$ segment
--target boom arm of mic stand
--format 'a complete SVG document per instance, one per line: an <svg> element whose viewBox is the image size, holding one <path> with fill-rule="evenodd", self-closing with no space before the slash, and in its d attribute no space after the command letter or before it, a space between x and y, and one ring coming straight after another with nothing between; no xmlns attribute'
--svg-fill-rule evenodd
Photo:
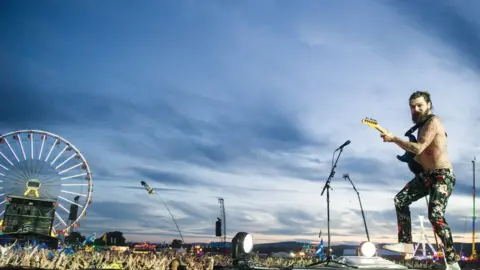
<svg viewBox="0 0 480 270"><path fill-rule="evenodd" d="M364 213L364 212L361 200L359 193L359 192L356 188L353 182L350 178L348 174L344 174L343 178L348 180L351 184L353 188L357 194L359 202L361 212L364 223L365 231L366 231L367 241L370 242L369 232L368 232L366 220Z"/></svg>
<svg viewBox="0 0 480 270"><path fill-rule="evenodd" d="M330 186L331 179L334 177L335 173L335 169L337 166L337 164L342 152L343 152L343 148L339 148L340 151L331 169L331 171L327 180L325 184L321 193L321 195L322 197L324 193L327 188L331 189ZM333 156L338 150L338 149L334 151Z"/></svg>

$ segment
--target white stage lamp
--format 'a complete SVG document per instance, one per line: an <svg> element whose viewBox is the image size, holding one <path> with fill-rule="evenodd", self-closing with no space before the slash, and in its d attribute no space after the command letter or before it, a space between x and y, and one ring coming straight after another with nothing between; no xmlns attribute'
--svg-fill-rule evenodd
<svg viewBox="0 0 480 270"><path fill-rule="evenodd" d="M233 264L238 266L238 262L241 256L247 254L251 252L253 248L253 237L251 234L244 232L238 232L232 240L232 254Z"/></svg>
<svg viewBox="0 0 480 270"><path fill-rule="evenodd" d="M247 254L251 252L253 248L253 237L251 234L244 232L238 232L232 240L232 247L236 250L238 255L243 254ZM233 247L236 246L236 248Z"/></svg>
<svg viewBox="0 0 480 270"><path fill-rule="evenodd" d="M360 255L363 256L367 257L371 257L375 256L375 255L377 251L376 247L373 243L369 242L362 242L360 246Z"/></svg>

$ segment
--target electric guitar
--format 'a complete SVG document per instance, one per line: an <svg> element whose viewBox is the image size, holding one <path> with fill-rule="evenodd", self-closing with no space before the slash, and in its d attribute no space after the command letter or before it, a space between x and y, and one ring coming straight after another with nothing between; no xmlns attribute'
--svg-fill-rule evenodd
<svg viewBox="0 0 480 270"><path fill-rule="evenodd" d="M424 171L422 167L419 163L414 160L415 154L407 151L402 155L397 155L397 159L402 162L407 163L408 167L412 173L416 175ZM388 133L388 131L383 128L379 125L377 120L370 118L366 118L362 119L362 124L365 124L372 128L374 128L380 132L383 133ZM407 133L406 135L409 139L410 142L417 142L417 140L414 135L410 134Z"/></svg>

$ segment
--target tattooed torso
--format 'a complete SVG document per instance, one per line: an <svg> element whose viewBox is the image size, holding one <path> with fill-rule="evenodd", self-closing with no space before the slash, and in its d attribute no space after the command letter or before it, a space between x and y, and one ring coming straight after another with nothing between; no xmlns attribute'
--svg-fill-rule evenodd
<svg viewBox="0 0 480 270"><path fill-rule="evenodd" d="M427 147L423 152L415 156L415 161L421 164L424 170L428 170L446 168L452 168L449 158L447 147L447 138L443 124L438 120L439 124L436 128L435 136L432 142ZM422 128L418 130L418 137L422 136L422 132L423 133L427 131Z"/></svg>

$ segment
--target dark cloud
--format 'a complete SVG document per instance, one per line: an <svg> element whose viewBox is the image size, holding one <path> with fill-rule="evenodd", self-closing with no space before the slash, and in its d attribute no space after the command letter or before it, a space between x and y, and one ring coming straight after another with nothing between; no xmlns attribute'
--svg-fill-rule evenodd
<svg viewBox="0 0 480 270"><path fill-rule="evenodd" d="M166 213L163 215L152 215L150 210L144 207L140 208L132 204L122 204L120 207L126 211L128 217L122 217L123 212L109 211L109 207L116 203L106 203L102 202L96 207L103 210L95 211L104 216L100 216L89 217L88 223L83 221L82 232L97 232L97 234L109 231L116 230L122 231L127 237L127 241L132 239L127 236L144 236L136 238L140 240L145 240L152 236L158 236L162 239L171 239L175 238L179 239L179 235L171 217L165 209L163 205L159 204L158 207ZM170 208L182 233L185 238L190 237L203 237L197 231L188 229L188 225L193 224L202 224L204 220L196 218L179 218L179 212L170 205ZM118 209L117 206L111 209Z"/></svg>
<svg viewBox="0 0 480 270"><path fill-rule="evenodd" d="M312 138L307 132L303 131L298 122L281 112L274 113L275 108L264 104L262 109L257 108L257 112L246 112L244 108L230 108L225 111L226 116L210 121L199 120L194 117L187 117L190 126L187 130L183 126L159 125L159 130L175 130L178 136L165 136L155 132L144 132L149 137L146 141L138 143L138 140L131 140L131 138L118 138L116 145L119 151L127 151L140 157L164 160L179 160L208 167L213 167L218 170L228 170L232 164L241 160L262 161L259 152L274 152L279 151L294 152L306 147L327 147L329 142ZM171 114L163 114L161 119L171 119Z"/></svg>
<svg viewBox="0 0 480 270"><path fill-rule="evenodd" d="M153 230L164 228L167 222L160 222L166 219L162 217L157 217L158 222L152 223L152 219L144 205L140 203L126 203L118 201L104 201L100 202L95 202L89 206L87 215L80 220L80 224L81 232L85 234L96 232L97 234L101 234L105 232L116 230L128 233L143 228L149 228ZM156 232L152 231L152 235Z"/></svg>
<svg viewBox="0 0 480 270"><path fill-rule="evenodd" d="M259 192L276 193L296 193L300 192L298 190L290 189L285 189L267 188L246 188L247 191L255 192ZM242 189L244 189L243 187Z"/></svg>
<svg viewBox="0 0 480 270"><path fill-rule="evenodd" d="M456 180L455 186L453 191L452 196L459 196L472 195L473 179L473 168L471 162L457 162L453 164Z"/></svg>
<svg viewBox="0 0 480 270"><path fill-rule="evenodd" d="M397 231L396 213L394 208L393 199L392 201L391 206L393 207L389 210L377 211L365 211L365 218L367 222L367 227L369 231L370 236L378 237L380 235L387 235L391 234L395 235ZM363 223L362 219L362 225L358 225L354 231L361 235L361 234L365 234ZM361 215L360 211L355 211L357 219L361 219Z"/></svg>
<svg viewBox="0 0 480 270"><path fill-rule="evenodd" d="M91 128L93 127L107 130L128 131L139 128L146 132L155 133L153 125L180 130L191 135L199 134L199 123L194 123L176 107L172 105L173 101L165 97L178 90L164 85L156 85L155 95L148 94L144 91L152 86L145 84L136 86L137 95L131 95L130 88L132 81L128 81L121 77L111 77L107 78L123 86L118 89L102 89L102 82L91 73L81 75L86 79L78 84L76 79L72 79L70 74L66 74L61 70L52 71L55 75L55 81L50 81L46 78L32 78L28 73L46 71L48 67L39 65L32 68L28 61L35 62L34 58L26 60L0 50L0 60L4 63L3 67L10 67L4 72L0 72L0 93L7 101L0 109L0 113L5 115L0 121L0 125L9 129L19 129L30 128L51 130L58 126L63 127ZM146 126L140 125L138 119L145 118L151 120ZM190 100L199 101L199 98L192 94Z"/></svg>
<svg viewBox="0 0 480 270"><path fill-rule="evenodd" d="M478 49L480 46L480 26L475 22L460 14L459 10L455 6L450 3L434 1L399 1L389 2L399 13L410 19L413 24L423 32L428 33L442 41L442 43L450 45L457 53L463 62L470 64L473 69L480 70L480 53Z"/></svg>
<svg viewBox="0 0 480 270"><path fill-rule="evenodd" d="M472 217L470 216L462 216L454 213L448 212L448 207L446 217L448 223L452 230L452 237L453 235L455 241L458 242L467 242L471 241L472 223ZM477 220L476 226L478 226L478 222Z"/></svg>
<svg viewBox="0 0 480 270"><path fill-rule="evenodd" d="M113 144L106 146L116 152L159 162L166 161L181 161L213 168L218 171L228 171L238 160L249 160L265 166L270 166L260 152L272 153L277 152L296 153L308 147L314 147L318 150L331 146L327 138L315 138L303 129L295 114L286 110L271 100L256 101L245 97L244 100L220 101L195 94L160 83L153 88L147 83L134 82L138 95L132 95L124 89L135 80L128 81L124 78L109 78L124 86L121 90L102 90L100 85L95 85L99 78L83 81L78 85L67 87L61 83L72 84L70 76L63 79L61 70L54 72L61 82L50 83L41 83L25 75L27 67L26 61L16 61L15 57L2 55L12 65L7 73L0 74L0 91L5 99L9 100L0 110L4 116L0 121L0 125L11 130L24 127L43 129L55 132L55 126L64 128L73 125L82 132L91 132L90 128L98 128L108 132L101 134ZM165 182L193 181L182 177L175 179L168 175L136 170L139 174L153 181ZM110 175L105 166L99 165L94 177L106 177ZM95 163L102 164L106 159L98 152L89 155ZM30 108L27 110L19 110L15 108ZM310 176L304 175L312 179L317 176Z"/></svg>
<svg viewBox="0 0 480 270"><path fill-rule="evenodd" d="M362 187L365 185L374 185L382 188L382 190L388 189L393 186L392 184L397 181L401 181L408 182L413 176L410 172L405 164L398 161L398 163L388 163L380 159L357 156L342 158L337 165L333 182L335 183L347 181L347 185L351 186L350 182L343 177L347 173L358 191L367 190ZM325 182L330 175L331 166L318 166L318 168L296 166L293 164L279 164L276 168L275 174L281 174L299 179L317 182ZM275 164L270 165L275 167ZM402 187L398 186L399 190Z"/></svg>
<svg viewBox="0 0 480 270"><path fill-rule="evenodd" d="M189 176L185 174L175 173L155 169L135 167L132 170L139 175L139 179L146 179L154 183L160 183L169 186L196 187L208 187L212 192L219 191L226 191L238 196L242 196L250 194L250 192L259 192L282 193L292 193L297 191L293 189L278 189L274 187L270 188L242 187L233 184L213 183L207 183L194 179L194 176ZM195 189L175 189L165 188L165 190L177 191L196 192ZM144 189L140 187L136 187L134 188Z"/></svg>
<svg viewBox="0 0 480 270"><path fill-rule="evenodd" d="M335 176L332 181L332 183L345 182L349 189L351 185L347 180L343 178L344 174L348 173L357 190L361 191L370 190L370 188L364 188L364 186L373 184L385 190L398 191L392 185L395 181L408 182L413 176L410 172L405 164L401 162L390 164L379 159L357 156L341 159L338 165ZM276 177L288 177L315 182L325 183L330 173L331 166L329 162L326 167L323 161L320 165L317 160L308 159L296 154L296 150L292 150L290 159L279 159L274 156L273 158L268 156L254 155L251 158L250 163L245 164L240 161L238 165L246 166L250 172L254 172L256 175L273 178ZM297 192L294 190L281 190L271 189L272 192ZM218 167L214 170L224 170L229 171L229 167ZM249 189L242 188L243 190L256 191L263 191L255 188ZM292 159L298 159L294 162L291 162ZM340 188L345 189L342 183ZM398 185L399 190L403 185ZM397 162L394 156L394 161Z"/></svg>
<svg viewBox="0 0 480 270"><path fill-rule="evenodd" d="M152 186L152 188L156 191L160 193L167 192L181 192L179 193L187 192L191 192L191 191L184 189L179 189L165 188L161 188ZM140 190L145 190L145 188L144 187L132 186L118 186L118 187L127 189Z"/></svg>
<svg viewBox="0 0 480 270"><path fill-rule="evenodd" d="M158 229L167 232L160 235L167 237L171 235L178 238L177 230L170 216L159 198L157 208L164 212L163 215L152 214L152 209L139 201L139 203L126 203L110 201L103 201L92 204L89 208L89 214L81 222L82 230L89 232L93 232L102 233L113 229L122 231L126 234L136 234L146 230L148 235L159 235ZM211 228L214 228L215 215L216 211L204 209L187 202L180 202L166 201L183 234L192 234L186 227L192 224L200 225L211 222L213 224ZM183 213L186 217L181 217Z"/></svg>
<svg viewBox="0 0 480 270"><path fill-rule="evenodd" d="M358 202L358 197L359 196L354 193L355 191L351 185L352 184L346 183L342 183L343 186L338 187L338 182L341 181L347 181L344 179L335 179L331 182L331 186L332 190L347 190L353 192L349 194L353 197L349 197L348 199L353 201ZM358 183L354 183L362 201L365 195L362 193L366 191L371 192L373 188L370 184L368 187L362 187L365 183L361 182L358 187L357 184ZM398 189L395 189L395 187L389 188L386 186L381 185L377 185L378 189L380 187L382 192L388 192L392 194L392 198L401 188L402 187L398 187Z"/></svg>
<svg viewBox="0 0 480 270"><path fill-rule="evenodd" d="M141 242L146 240L149 242L152 236L158 236L162 238L160 239L165 239L158 242L164 241L168 243L172 242L171 241L170 239L180 239L178 232L161 232L157 233L153 232L137 231L128 231L130 232L126 233L125 234L127 238L127 242L129 236L134 236L138 239L142 239L138 241ZM210 237L214 236L215 232L213 228L213 232L212 234L212 230L207 234L190 233L186 232L182 232L182 236L183 236L186 242L187 242L189 238L202 237Z"/></svg>
<svg viewBox="0 0 480 270"><path fill-rule="evenodd" d="M260 192L264 194L282 193L287 194L296 193L300 192L298 190L290 189L278 189L274 187L270 188L252 188L241 186L226 184L214 184L215 188L211 191L216 191L230 193L230 194L239 198L247 198L253 194L251 193L255 193Z"/></svg>
<svg viewBox="0 0 480 270"><path fill-rule="evenodd" d="M260 166L256 168L253 168L257 174L269 177L276 177L280 176L284 177L288 177L305 180L316 182L320 181L325 181L328 176L328 172L319 167L317 168L308 167L300 165L296 162L281 162L273 160L264 159L261 164L265 166Z"/></svg>
<svg viewBox="0 0 480 270"><path fill-rule="evenodd" d="M313 222L316 218L315 216L299 209L283 209L275 213L276 218L279 226L285 226L291 228L289 229L295 228L301 232L303 230L303 226L309 226L312 220Z"/></svg>
<svg viewBox="0 0 480 270"><path fill-rule="evenodd" d="M196 186L204 184L204 183L194 179L182 174L173 173L155 169L153 169L136 167L132 170L140 176L139 179L147 179L155 183L160 183L168 185L179 186Z"/></svg>
<svg viewBox="0 0 480 270"><path fill-rule="evenodd" d="M139 203L128 203L112 201L105 201L101 202L97 202L90 205L88 209L90 214L104 219L108 219L120 221L132 221L139 220L140 217L144 217L146 213L146 209L144 205Z"/></svg>
<svg viewBox="0 0 480 270"><path fill-rule="evenodd" d="M254 233L259 233L269 235L283 235L287 237L297 235L307 235L311 234L314 236L319 232L312 233L312 228L316 231L315 227L317 227L318 221L315 216L300 210L286 208L278 211L270 212L277 222L273 224L264 224L258 221L244 218L241 212L237 212L238 216L233 216L233 220L230 223L234 222L231 231L236 232L244 230ZM293 238L289 240L294 240Z"/></svg>
<svg viewBox="0 0 480 270"><path fill-rule="evenodd" d="M348 173L352 181L358 182L360 181L355 181L355 177L362 176L362 182L376 183L382 185L391 185L393 180L405 179L407 182L414 177L408 169L406 164L396 160L396 157L391 157L390 162L386 162L385 159L370 158L364 157L352 157L343 160L339 167L347 173Z"/></svg>
<svg viewBox="0 0 480 270"><path fill-rule="evenodd" d="M283 193L288 194L293 193L297 193L300 191L293 189L280 189L273 187L267 187L263 188L257 187L249 187L241 186L229 183L217 183L205 182L195 179L194 176L190 176L186 174L169 172L158 169L135 167L131 169L135 175L135 179L143 180L147 182L149 185L157 190L169 192L186 193L201 193L196 188L200 187L209 189L210 194L213 196L222 197L226 192L232 196L242 198L248 197L253 193L259 192L266 193ZM132 186L120 186L130 189L144 190L144 188L139 186L138 187ZM167 186L163 188L155 188L155 182Z"/></svg>
<svg viewBox="0 0 480 270"><path fill-rule="evenodd" d="M47 87L26 81L22 78L5 78L7 75L0 75L0 92L6 101L0 109L0 113L6 116L0 120L0 126L11 129L27 129L25 128L51 130L58 126L96 127L107 125L113 128L118 127L119 121L112 121L113 119L124 118L127 122L132 121L127 118L127 114L135 110L135 106L131 102L103 94L79 90L77 91L56 89L52 90ZM17 113L10 113L13 111Z"/></svg>
<svg viewBox="0 0 480 270"><path fill-rule="evenodd" d="M464 182L457 182L455 185L454 190L452 194L452 196L461 195L468 195L472 196L472 191L473 183L469 185Z"/></svg>
<svg viewBox="0 0 480 270"><path fill-rule="evenodd" d="M169 206L171 208L176 212L180 211L182 213L187 217L197 221L202 220L212 220L218 215L219 211L217 207L213 208L206 205L200 205L194 202L195 201L186 200L184 201L170 201L166 202Z"/></svg>
<svg viewBox="0 0 480 270"><path fill-rule="evenodd" d="M275 226L275 228L265 229L267 230L261 230L261 228L259 232L263 233L261 234L274 235L280 235L288 237L290 236L290 237L294 235L300 235L304 233L301 229L284 226Z"/></svg>

